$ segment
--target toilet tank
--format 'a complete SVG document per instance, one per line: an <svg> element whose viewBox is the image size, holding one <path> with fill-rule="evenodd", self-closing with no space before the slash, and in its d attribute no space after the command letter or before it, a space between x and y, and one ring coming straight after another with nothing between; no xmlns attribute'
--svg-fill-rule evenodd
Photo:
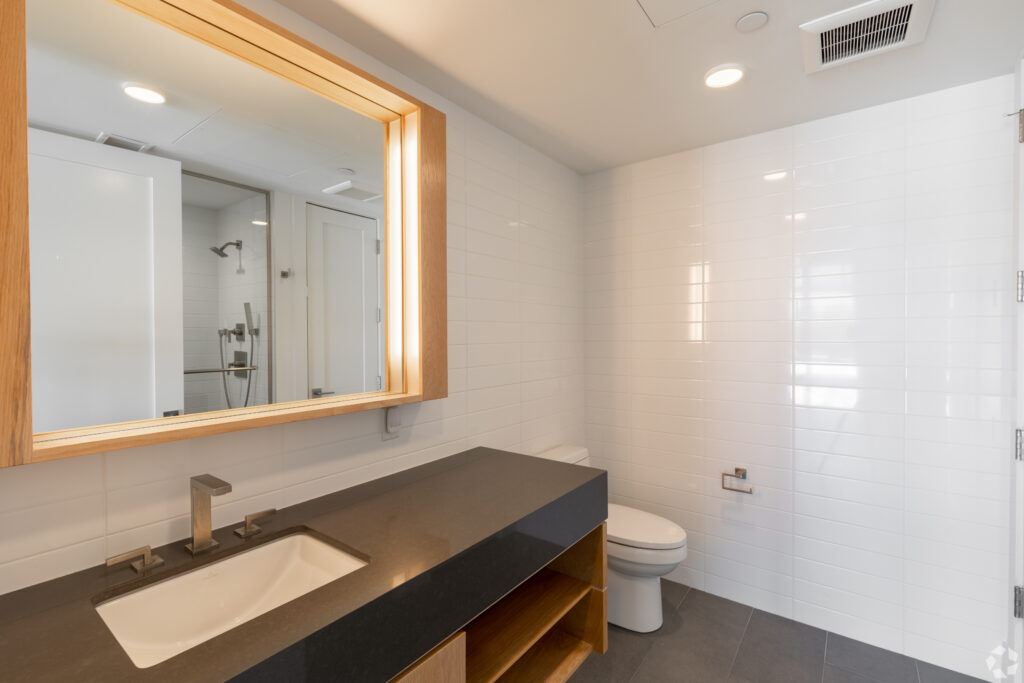
<svg viewBox="0 0 1024 683"><path fill-rule="evenodd" d="M562 445L539 453L534 457L540 457L553 460L586 466L590 465L589 451L586 447L575 445Z"/></svg>

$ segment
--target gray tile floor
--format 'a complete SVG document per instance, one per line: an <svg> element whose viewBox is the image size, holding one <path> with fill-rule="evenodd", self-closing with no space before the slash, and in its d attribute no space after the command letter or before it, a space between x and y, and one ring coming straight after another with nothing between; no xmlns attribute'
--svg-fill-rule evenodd
<svg viewBox="0 0 1024 683"><path fill-rule="evenodd" d="M574 683L646 683L650 682L739 683L978 683L979 679L969 677L765 612L671 582L663 581L664 624L658 632L639 634L609 625L609 652L604 655L591 655L570 681Z"/></svg>

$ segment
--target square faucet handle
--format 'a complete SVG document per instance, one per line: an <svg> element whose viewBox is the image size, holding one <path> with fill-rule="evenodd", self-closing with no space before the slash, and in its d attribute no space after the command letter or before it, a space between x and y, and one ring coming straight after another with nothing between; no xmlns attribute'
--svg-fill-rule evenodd
<svg viewBox="0 0 1024 683"><path fill-rule="evenodd" d="M163 565L164 561L160 556L152 553L150 545L148 545L111 557L106 560L106 566L111 567L126 561L133 560L131 563L132 568L138 573L144 573L149 570Z"/></svg>
<svg viewBox="0 0 1024 683"><path fill-rule="evenodd" d="M191 487L199 490L213 496L217 496L231 492L232 488L231 484L210 474L200 474L202 475L193 476L190 481Z"/></svg>
<svg viewBox="0 0 1024 683"><path fill-rule="evenodd" d="M244 522L244 526L234 530L235 534L244 539L246 539L262 531L261 527L254 523L258 520L266 518L276 514L277 509L268 509L262 511L245 515Z"/></svg>

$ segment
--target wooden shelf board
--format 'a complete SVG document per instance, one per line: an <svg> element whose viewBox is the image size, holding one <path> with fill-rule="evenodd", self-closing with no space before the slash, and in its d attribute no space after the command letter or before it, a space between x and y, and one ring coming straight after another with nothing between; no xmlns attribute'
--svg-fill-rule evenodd
<svg viewBox="0 0 1024 683"><path fill-rule="evenodd" d="M499 679L501 683L560 683L568 680L581 665L592 651L591 645L554 627L525 654Z"/></svg>
<svg viewBox="0 0 1024 683"><path fill-rule="evenodd" d="M467 683L492 683L511 667L590 591L590 586L582 581L548 569L543 569L467 626Z"/></svg>

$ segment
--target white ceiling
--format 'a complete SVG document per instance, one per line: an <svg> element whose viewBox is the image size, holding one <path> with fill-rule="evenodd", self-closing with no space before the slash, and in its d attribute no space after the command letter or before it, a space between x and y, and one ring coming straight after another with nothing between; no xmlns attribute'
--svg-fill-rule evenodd
<svg viewBox="0 0 1024 683"><path fill-rule="evenodd" d="M939 0L924 43L811 75L803 73L798 24L859 3L849 0L644 0L660 20L676 15L657 29L636 0L517 0L513 2L466 0L278 0L284 4L393 67L581 172L593 171L865 107L1010 72L1024 45L1024 0ZM724 62L740 62L748 68L746 78L733 88L712 91L702 84L707 69ZM733 27L739 16L758 9L771 15L768 26L752 34L741 34Z"/></svg>
<svg viewBox="0 0 1024 683"><path fill-rule="evenodd" d="M27 1L28 113L30 125L93 140L103 131L153 144L152 153L180 160L186 169L270 190L277 189L322 198L321 189L352 178L356 185L379 192L383 190L384 164L384 125L104 0L31 0ZM161 105L139 103L122 94L123 82L140 82L164 92L168 101ZM339 172L339 168L355 169L355 177Z"/></svg>

